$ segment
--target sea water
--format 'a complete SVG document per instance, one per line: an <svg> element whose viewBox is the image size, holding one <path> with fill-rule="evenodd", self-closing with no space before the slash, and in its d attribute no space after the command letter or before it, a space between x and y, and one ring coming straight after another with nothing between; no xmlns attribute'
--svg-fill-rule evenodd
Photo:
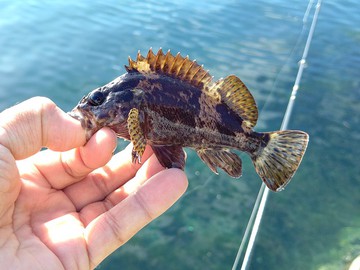
<svg viewBox="0 0 360 270"><path fill-rule="evenodd" d="M269 131L279 129L302 54L314 9L310 10L308 19L303 21L308 1L291 1L202 1L153 1L83 1L0 0L0 110L34 96L45 96L51 98L66 112L73 108L84 94L122 74L129 55L134 59L138 50L145 54L150 47L187 55L204 65L216 79L232 74L239 76L254 94L260 114L256 131ZM360 168L358 161L360 154L360 45L360 2L355 0L342 1L323 1L289 128L304 130L310 134L310 143L302 164L291 183L280 194L271 193L251 260L250 269L344 269L360 252ZM190 183L187 193L169 211L147 227L103 262L98 269L230 269L232 265L261 182L248 157L243 155L243 177L235 180L222 173L215 175L202 163L193 151L189 150L186 170Z"/></svg>

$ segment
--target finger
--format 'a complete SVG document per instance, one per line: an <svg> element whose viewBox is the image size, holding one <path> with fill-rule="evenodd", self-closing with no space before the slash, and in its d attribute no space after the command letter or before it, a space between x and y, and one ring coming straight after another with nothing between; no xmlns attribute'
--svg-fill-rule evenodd
<svg viewBox="0 0 360 270"><path fill-rule="evenodd" d="M90 174L83 180L64 189L65 193L73 203L78 211L90 203L103 200L107 196L116 189L121 186L129 180L133 178L141 166L143 164L134 164L131 158L132 144L129 144L124 150L116 154L106 165ZM151 147L146 147L142 160L144 163L153 154Z"/></svg>
<svg viewBox="0 0 360 270"><path fill-rule="evenodd" d="M116 136L114 132L108 128L103 128L94 134L85 146L73 149L66 152L56 152L48 150L37 153L32 159L33 162L37 169L43 177L49 183L52 188L58 189L62 189L69 185L81 180L93 170L103 166L109 161L116 146ZM20 170L23 167L20 160L20 162L18 162ZM23 177L26 177L26 168L25 172L21 172Z"/></svg>
<svg viewBox="0 0 360 270"><path fill-rule="evenodd" d="M43 97L35 97L19 104L4 111L0 115L0 144L8 148L16 159L22 159L32 155L39 151L43 146L58 151L65 151L85 144L85 133L79 121L77 121L57 107L55 103L48 99Z"/></svg>
<svg viewBox="0 0 360 270"><path fill-rule="evenodd" d="M16 166L16 162L11 154L8 149L0 145L0 207L0 227L10 224L13 217L13 212L8 210L13 208L11 208L19 193L21 186L19 175L19 171L18 171Z"/></svg>
<svg viewBox="0 0 360 270"><path fill-rule="evenodd" d="M127 182L123 185L107 196L103 203L108 203L108 209L113 207L119 203L127 197L134 192L154 175L165 169L160 163L154 153L141 167L136 174L134 178Z"/></svg>
<svg viewBox="0 0 360 270"><path fill-rule="evenodd" d="M126 198L130 194L136 191L139 187L153 176L164 169L157 159L155 155L152 155L141 167L136 174L134 178L124 184L114 191L110 193L107 197L102 200L96 201L92 201L82 205L74 204L81 209L80 214L82 222L86 226L93 220L97 217L110 209L119 203Z"/></svg>
<svg viewBox="0 0 360 270"><path fill-rule="evenodd" d="M132 194L115 207L111 209L96 219L86 227L84 235L88 245L88 249L91 267L98 265L104 258L126 242L136 233L147 224L168 209L185 191L187 187L187 178L183 171L176 169L169 169L160 172L147 181L138 191Z"/></svg>

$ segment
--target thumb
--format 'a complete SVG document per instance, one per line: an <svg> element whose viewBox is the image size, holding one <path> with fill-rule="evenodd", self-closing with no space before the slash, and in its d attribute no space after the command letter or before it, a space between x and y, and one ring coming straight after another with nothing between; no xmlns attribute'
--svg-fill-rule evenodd
<svg viewBox="0 0 360 270"><path fill-rule="evenodd" d="M36 153L44 146L56 150L66 150L83 145L86 142L85 137L85 133L78 121L69 116L57 107L54 102L46 98L36 97L23 102L0 113L0 194L0 225L4 224L8 224L12 217L12 212L8 211L20 192L19 172L16 164L16 160L28 157Z"/></svg>
<svg viewBox="0 0 360 270"><path fill-rule="evenodd" d="M4 111L0 115L0 144L10 150L15 159L22 159L30 156L36 153L43 147L47 147L53 150L60 151L64 151L81 146L86 143L85 133L81 126L80 122L74 119L58 108L54 102L47 98L41 97L36 97L25 101Z"/></svg>

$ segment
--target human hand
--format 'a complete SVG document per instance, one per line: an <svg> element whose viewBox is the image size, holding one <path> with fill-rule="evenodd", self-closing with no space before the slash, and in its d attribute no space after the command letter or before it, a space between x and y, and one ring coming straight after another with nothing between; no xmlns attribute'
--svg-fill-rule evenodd
<svg viewBox="0 0 360 270"><path fill-rule="evenodd" d="M4 111L0 115L0 269L88 269L96 267L103 259L128 240L143 227L170 207L186 191L187 181L185 173L178 169L164 170L149 148L143 155L143 164L132 164L130 147L113 156L112 153L116 145L116 135L109 129L105 128L98 131L85 145L85 134L79 122L62 111L52 102L45 98L33 98ZM50 149L38 152L43 146Z"/></svg>

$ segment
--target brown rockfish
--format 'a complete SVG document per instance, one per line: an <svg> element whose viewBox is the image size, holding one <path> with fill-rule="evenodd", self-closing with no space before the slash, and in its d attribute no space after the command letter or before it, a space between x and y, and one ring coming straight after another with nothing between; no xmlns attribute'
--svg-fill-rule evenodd
<svg viewBox="0 0 360 270"><path fill-rule="evenodd" d="M201 159L213 172L217 173L217 168L221 168L232 177L240 177L242 173L242 162L238 155L229 149L240 150L250 155L257 172L270 190L277 191L282 190L292 177L300 164L308 143L308 135L301 131L282 131L259 133L252 130L258 120L258 111L254 98L241 80L233 75L217 81L195 61L190 61L188 57L183 57L179 54L173 56L170 51L164 54L161 49L155 55L150 48L146 58L139 53L135 62L129 58L129 65L125 66L127 73L107 84L92 91L82 99L70 114L81 122L86 131L88 140L98 129L106 126L115 131L117 136L131 141L133 145L132 158L133 162L140 162L146 145L150 145L160 163L166 168L177 168L184 169L185 163L184 147L193 148Z"/></svg>

